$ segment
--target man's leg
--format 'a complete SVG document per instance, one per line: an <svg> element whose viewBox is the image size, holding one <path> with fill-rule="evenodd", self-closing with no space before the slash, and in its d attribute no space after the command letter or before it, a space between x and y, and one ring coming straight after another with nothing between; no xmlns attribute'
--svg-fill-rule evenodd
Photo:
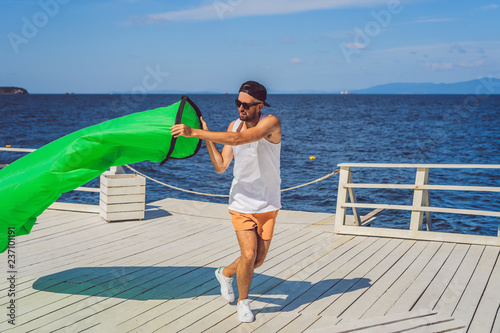
<svg viewBox="0 0 500 333"><path fill-rule="evenodd" d="M264 262L271 244L271 240L263 240L258 234L257 237L258 245L257 250L257 256L255 262L255 268L257 268L261 266Z"/></svg>
<svg viewBox="0 0 500 333"><path fill-rule="evenodd" d="M261 266L267 254L271 241L272 240L263 240L257 233L255 229L251 230L244 230L236 232L241 251L241 256L235 260L232 264L223 269L223 273L226 277L230 277L236 274L239 296L239 300L248 298L248 294L254 272L254 268Z"/></svg>

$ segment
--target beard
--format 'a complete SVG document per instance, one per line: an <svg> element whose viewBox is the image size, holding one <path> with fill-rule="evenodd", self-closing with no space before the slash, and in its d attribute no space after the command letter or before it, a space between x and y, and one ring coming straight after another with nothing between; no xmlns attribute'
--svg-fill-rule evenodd
<svg viewBox="0 0 500 333"><path fill-rule="evenodd" d="M246 113L239 113L239 118L241 121L245 121L250 122L256 119L256 114L252 115L249 114L245 112Z"/></svg>

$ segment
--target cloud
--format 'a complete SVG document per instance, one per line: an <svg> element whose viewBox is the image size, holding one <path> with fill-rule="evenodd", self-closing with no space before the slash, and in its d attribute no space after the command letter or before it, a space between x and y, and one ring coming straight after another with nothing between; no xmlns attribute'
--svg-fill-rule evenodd
<svg viewBox="0 0 500 333"><path fill-rule="evenodd" d="M432 70L432 71L441 70L449 70L453 69L453 65L451 62L441 63L428 63L430 62L422 64L425 66L423 67L425 67Z"/></svg>
<svg viewBox="0 0 500 333"><path fill-rule="evenodd" d="M210 5L206 5L190 9L148 15L143 21L145 23L185 21L193 21L212 20L250 16L277 15L327 9L364 6L371 7L382 5L387 5L387 0L311 0L307 1L299 0L216 0Z"/></svg>
<svg viewBox="0 0 500 333"><path fill-rule="evenodd" d="M474 67L478 67L484 65L484 61L482 60L481 60L474 62L470 63L462 62L458 63L458 66L461 67L469 68Z"/></svg>
<svg viewBox="0 0 500 333"><path fill-rule="evenodd" d="M295 58L297 57L293 58L289 61L291 62L289 63L296 64L304 63L304 60L299 58Z"/></svg>
<svg viewBox="0 0 500 333"><path fill-rule="evenodd" d="M433 71L442 70L451 70L461 68L470 68L479 67L484 65L484 61L482 60L478 60L480 61L472 62L450 62L438 63L434 63L426 62L428 63L423 63L423 66Z"/></svg>
<svg viewBox="0 0 500 333"><path fill-rule="evenodd" d="M351 42L344 45L347 47L353 49L365 49L366 47L366 45L361 43Z"/></svg>
<svg viewBox="0 0 500 333"><path fill-rule="evenodd" d="M459 44L454 44L450 46L449 51L451 53L458 53L465 54L467 52L464 46L463 46Z"/></svg>
<svg viewBox="0 0 500 333"><path fill-rule="evenodd" d="M293 43L293 40L289 38L281 38L278 42L282 44L288 44Z"/></svg>
<svg viewBox="0 0 500 333"><path fill-rule="evenodd" d="M489 4L491 5L483 6L480 8L483 10L490 10L499 8L500 6L496 4Z"/></svg>
<svg viewBox="0 0 500 333"><path fill-rule="evenodd" d="M435 23L448 22L457 20L457 18L447 17L440 18L430 17L419 17L415 20L403 23L400 24L422 24Z"/></svg>

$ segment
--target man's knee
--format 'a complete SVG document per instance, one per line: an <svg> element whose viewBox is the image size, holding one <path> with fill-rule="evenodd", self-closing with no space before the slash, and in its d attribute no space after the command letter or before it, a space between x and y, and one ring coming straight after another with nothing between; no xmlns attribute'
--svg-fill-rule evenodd
<svg viewBox="0 0 500 333"><path fill-rule="evenodd" d="M262 266L263 262L264 263L266 256L261 254L257 254L254 265L255 268Z"/></svg>
<svg viewBox="0 0 500 333"><path fill-rule="evenodd" d="M254 267L257 268L261 266L262 266L263 262L264 264L264 259L259 259L257 258L255 262Z"/></svg>
<svg viewBox="0 0 500 333"><path fill-rule="evenodd" d="M256 261L257 253L255 249L242 249L241 252L241 258L246 261L249 262L254 262Z"/></svg>

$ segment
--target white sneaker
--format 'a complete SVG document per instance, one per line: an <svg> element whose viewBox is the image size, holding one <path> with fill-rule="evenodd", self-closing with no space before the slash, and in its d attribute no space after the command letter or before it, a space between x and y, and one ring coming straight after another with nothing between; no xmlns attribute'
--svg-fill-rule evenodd
<svg viewBox="0 0 500 333"><path fill-rule="evenodd" d="M235 298L235 297L232 284L233 280L233 278L229 278L223 275L222 272L225 267L226 266L221 266L223 267L219 267L215 272L215 275L221 286L220 291L221 289L221 294L225 300L226 299L229 302L233 302Z"/></svg>
<svg viewBox="0 0 500 333"><path fill-rule="evenodd" d="M244 322L252 322L256 319L255 318L250 308L249 301L249 299L246 299L242 300L237 303L237 307L238 317L239 321Z"/></svg>

